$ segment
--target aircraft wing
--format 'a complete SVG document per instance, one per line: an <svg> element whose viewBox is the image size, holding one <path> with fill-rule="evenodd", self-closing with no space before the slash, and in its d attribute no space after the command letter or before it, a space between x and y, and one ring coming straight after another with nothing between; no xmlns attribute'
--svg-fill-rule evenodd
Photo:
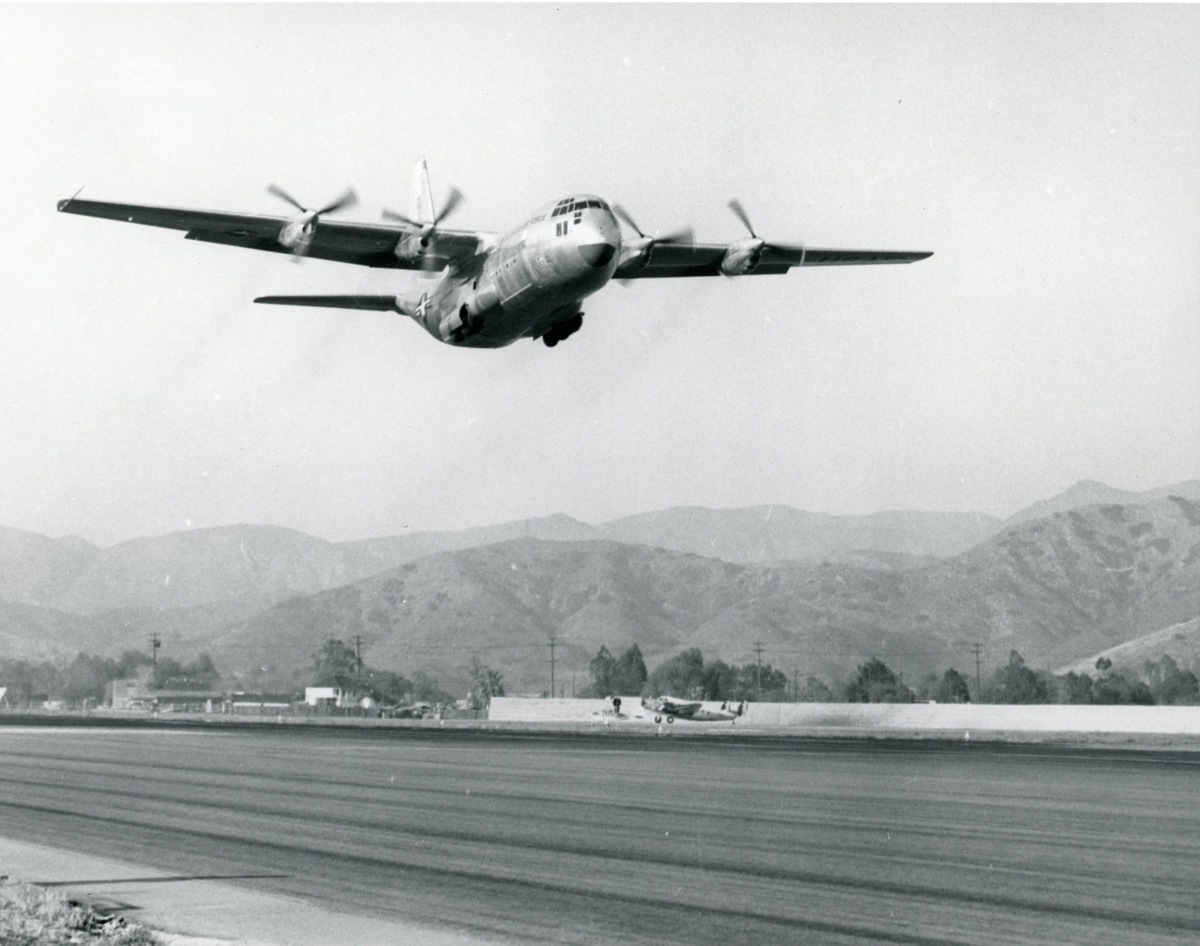
<svg viewBox="0 0 1200 946"><path fill-rule="evenodd" d="M396 257L395 249L400 239L414 230L398 224L345 222L322 217L317 224L312 240L304 255L315 258L379 268L436 270L472 259L488 236L477 232L438 229L433 236L433 245L422 263ZM288 217L232 213L75 199L58 202L58 211L185 231L185 239L261 250L291 255L292 250L278 241L281 230L289 221Z"/></svg>
<svg viewBox="0 0 1200 946"><path fill-rule="evenodd" d="M679 717L686 717L691 715L698 711L702 705L700 702L685 702L663 697L660 702L661 704L661 712L667 713Z"/></svg>
<svg viewBox="0 0 1200 946"><path fill-rule="evenodd" d="M888 264L910 263L931 257L933 252L807 248L766 244L758 266L750 275L782 274L794 267ZM621 279L660 278L720 275L722 262L728 248L727 244L664 243L656 243L644 265L638 260L626 264L628 271L618 268L614 275Z"/></svg>

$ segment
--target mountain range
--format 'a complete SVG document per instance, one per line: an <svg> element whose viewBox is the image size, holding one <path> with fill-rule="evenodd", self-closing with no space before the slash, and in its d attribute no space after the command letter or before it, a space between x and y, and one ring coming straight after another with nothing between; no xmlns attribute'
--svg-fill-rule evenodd
<svg viewBox="0 0 1200 946"><path fill-rule="evenodd" d="M678 507L592 526L561 515L492 527L335 543L276 526L228 526L139 539L102 549L77 538L53 539L20 530L0 529L0 656L44 659L145 648L151 633L161 636L166 654L185 659L207 650L225 674L251 684L302 680L324 639L360 637L368 664L404 672L423 668L457 689L465 682L465 664L474 654L503 673L512 693L546 688L552 639L560 681L586 681L586 664L602 644L615 652L637 642L650 665L689 646L733 663L748 663L761 642L763 659L788 672L840 678L874 654L911 675L953 664L965 672L978 642L986 665L1000 663L1016 648L1035 666L1057 667L1186 621L1200 613L1200 482L1193 481L1134 495L1087 481L1005 520L974 514L890 512L866 516L823 516L780 506L725 510Z"/></svg>

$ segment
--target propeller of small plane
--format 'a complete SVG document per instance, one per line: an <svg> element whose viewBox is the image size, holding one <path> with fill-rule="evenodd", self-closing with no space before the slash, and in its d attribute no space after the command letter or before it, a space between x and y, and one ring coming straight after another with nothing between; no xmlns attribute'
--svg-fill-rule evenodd
<svg viewBox="0 0 1200 946"><path fill-rule="evenodd" d="M694 237L694 233L691 227L684 227L660 236L651 237L644 233L629 213L620 204L613 204L612 208L614 213L638 235L637 254L643 258L648 258L656 244L691 243ZM621 285L627 286L630 281L626 279L617 279Z"/></svg>
<svg viewBox="0 0 1200 946"><path fill-rule="evenodd" d="M353 187L348 187L342 195L330 203L318 209L306 208L291 195L273 182L267 188L267 192L293 206L300 213L286 224L280 236L280 243L292 250L293 258L297 262L306 255L319 218L323 215L355 205L359 199Z"/></svg>

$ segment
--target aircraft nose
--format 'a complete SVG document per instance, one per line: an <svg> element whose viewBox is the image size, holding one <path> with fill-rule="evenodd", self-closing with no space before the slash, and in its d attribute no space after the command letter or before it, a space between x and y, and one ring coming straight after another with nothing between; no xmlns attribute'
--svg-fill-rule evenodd
<svg viewBox="0 0 1200 946"><path fill-rule="evenodd" d="M613 257L616 251L616 247L606 242L585 243L578 246L578 253L585 263L594 268L604 267Z"/></svg>

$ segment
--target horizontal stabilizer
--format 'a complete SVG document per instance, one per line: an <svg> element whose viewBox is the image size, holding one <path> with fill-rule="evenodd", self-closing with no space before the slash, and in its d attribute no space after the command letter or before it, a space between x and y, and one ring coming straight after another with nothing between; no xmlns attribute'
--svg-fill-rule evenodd
<svg viewBox="0 0 1200 946"><path fill-rule="evenodd" d="M356 295L305 295L283 296L265 296L256 298L254 302L264 304L287 305L400 312L407 314L399 305L395 295L386 295L355 294Z"/></svg>

